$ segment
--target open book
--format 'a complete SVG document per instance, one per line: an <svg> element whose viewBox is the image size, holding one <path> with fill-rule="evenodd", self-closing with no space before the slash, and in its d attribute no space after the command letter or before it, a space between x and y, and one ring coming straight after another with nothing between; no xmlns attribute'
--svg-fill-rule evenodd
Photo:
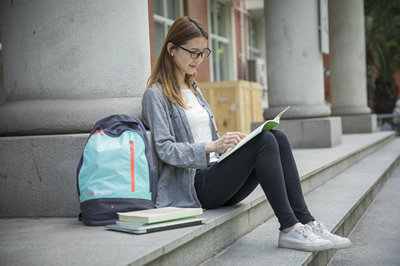
<svg viewBox="0 0 400 266"><path fill-rule="evenodd" d="M290 106L286 108L275 117L274 119L265 121L265 122L240 141L234 148L230 149L229 149L224 153L221 156L218 161L219 162L220 162L234 152L260 133L264 130L266 131L270 130L279 124L280 117L282 116L284 112L288 110Z"/></svg>

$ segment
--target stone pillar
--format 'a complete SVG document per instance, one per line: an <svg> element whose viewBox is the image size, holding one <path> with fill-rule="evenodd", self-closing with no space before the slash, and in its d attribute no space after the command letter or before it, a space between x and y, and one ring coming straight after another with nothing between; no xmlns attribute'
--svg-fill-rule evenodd
<svg viewBox="0 0 400 266"><path fill-rule="evenodd" d="M109 114L122 113L133 115L140 115L142 95L150 73L149 32L147 8L147 1L103 1L94 3L93 1L61 1L42 0L38 1L1 1L4 77L5 103L0 106L0 135L21 135L88 132L95 121Z"/></svg>
<svg viewBox="0 0 400 266"><path fill-rule="evenodd" d="M364 14L364 1L357 1L335 0L329 2L329 20L330 42L330 86L331 92L332 114L337 115L342 117L342 127L344 133L351 133L372 132L376 130L376 115L372 114L370 109L367 105L366 64L365 37Z"/></svg>
<svg viewBox="0 0 400 266"><path fill-rule="evenodd" d="M269 108L264 110L264 115L266 119L273 117L287 106L292 106L282 118L287 119L297 119L281 121L280 128L284 130L295 147L329 147L341 143L341 127L338 123L338 118L328 118L331 112L329 107L325 104L324 91L323 59L319 47L318 16L318 2L305 0L285 0L281 1L265 0L264 9L266 24L267 61L268 68Z"/></svg>
<svg viewBox="0 0 400 266"><path fill-rule="evenodd" d="M148 1L143 0L133 1L116 0L112 1L73 0L69 1L40 0L34 1L13 0L15 1L0 1L0 26L3 48L5 103L0 105L0 173L0 186L2 190L0 194L0 217L41 216L76 216L79 212L79 203L76 184L76 169L89 132L97 120L111 114L122 113L141 117L141 100L150 72L150 55L148 9Z"/></svg>

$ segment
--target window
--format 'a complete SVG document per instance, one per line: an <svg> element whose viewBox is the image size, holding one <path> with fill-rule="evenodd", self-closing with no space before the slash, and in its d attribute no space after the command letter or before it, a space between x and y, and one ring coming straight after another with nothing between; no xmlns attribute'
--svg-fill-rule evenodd
<svg viewBox="0 0 400 266"><path fill-rule="evenodd" d="M155 31L156 53L157 58L162 47L163 42L167 34L169 29L175 20L183 15L183 0L153 0L154 10L154 15Z"/></svg>
<svg viewBox="0 0 400 266"><path fill-rule="evenodd" d="M262 37L262 29L261 20L256 20L255 18L249 17L248 18L248 44L249 42L248 49L248 59L252 59L261 58L262 56L260 47L263 43L261 39Z"/></svg>
<svg viewBox="0 0 400 266"><path fill-rule="evenodd" d="M263 98L262 102L263 108L267 108L268 106L267 74L267 66L265 58L266 56L266 47L265 40L264 27L263 10L261 10L261 15L259 10L254 11L249 12L248 21L248 52L247 56L249 61L248 62L248 76L249 80L256 81L262 84L263 92Z"/></svg>
<svg viewBox="0 0 400 266"><path fill-rule="evenodd" d="M211 64L211 80L214 81L228 80L232 79L232 50L230 42L231 33L230 18L230 12L231 8L217 1L209 0L209 6L210 13L209 21L210 43L212 51Z"/></svg>

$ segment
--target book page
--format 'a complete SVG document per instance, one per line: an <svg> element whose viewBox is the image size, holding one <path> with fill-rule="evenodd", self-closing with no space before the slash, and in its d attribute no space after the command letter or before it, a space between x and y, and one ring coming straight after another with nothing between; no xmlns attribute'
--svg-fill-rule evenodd
<svg viewBox="0 0 400 266"><path fill-rule="evenodd" d="M281 112L272 120L270 120L266 121L265 126L264 125L263 130L267 130L266 131L270 130L274 127L279 124L280 120L280 118L283 114L285 112L291 107L289 106L286 108Z"/></svg>
<svg viewBox="0 0 400 266"><path fill-rule="evenodd" d="M281 112L272 120L268 120L264 122L264 123L254 130L239 142L234 148L230 149L229 149L223 154L221 156L218 161L218 163L220 162L245 144L256 136L264 130L269 131L267 130L271 130L274 127L279 124L280 118L283 114L286 111L291 107L289 106L286 108Z"/></svg>
<svg viewBox="0 0 400 266"><path fill-rule="evenodd" d="M168 207L163 208L159 208L139 211L125 212L118 212L120 222L124 222L147 223L151 223L170 220L187 217L190 217L200 215L203 213L202 208L186 208Z"/></svg>
<svg viewBox="0 0 400 266"><path fill-rule="evenodd" d="M168 215L172 213L174 214L191 212L192 211L202 211L202 209L200 208L187 208L169 207L165 207L163 208L159 208L144 210L140 211L122 212L118 212L118 214L123 216L140 217L153 217L157 216Z"/></svg>

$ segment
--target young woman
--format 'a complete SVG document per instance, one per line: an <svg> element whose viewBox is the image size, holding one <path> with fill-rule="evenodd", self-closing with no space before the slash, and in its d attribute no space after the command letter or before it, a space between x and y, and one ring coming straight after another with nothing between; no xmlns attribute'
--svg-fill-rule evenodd
<svg viewBox="0 0 400 266"><path fill-rule="evenodd" d="M194 81L197 67L210 55L211 51L208 47L208 32L197 20L187 17L181 17L174 22L167 35L156 63L149 79L142 103L144 121L150 128L153 142L159 161L158 169L159 173L158 196L156 204L159 207L171 206L182 207L202 207L207 209L236 204L246 197L260 184L268 199L280 223L279 246L309 251L317 251L332 248L342 248L351 246L350 240L332 234L320 223L315 221L308 210L302 192L298 173L289 143L284 133L277 130L263 132L221 162L216 163L221 152L236 145L246 135L239 132L228 132L220 138L212 112Z"/></svg>

